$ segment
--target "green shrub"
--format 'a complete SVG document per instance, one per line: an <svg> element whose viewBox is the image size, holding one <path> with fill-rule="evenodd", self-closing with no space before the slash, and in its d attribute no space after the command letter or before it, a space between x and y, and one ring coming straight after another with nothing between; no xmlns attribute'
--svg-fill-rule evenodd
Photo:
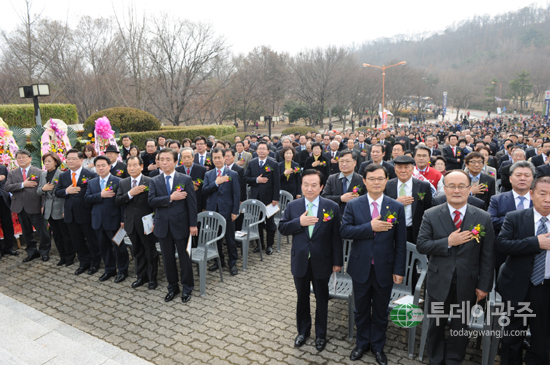
<svg viewBox="0 0 550 365"><path fill-rule="evenodd" d="M319 130L313 127L303 126L294 126L296 127L292 127L284 129L281 133L282 134L288 134L286 135L292 134L299 133L303 135L307 134L307 132L314 132L318 134Z"/></svg>
<svg viewBox="0 0 550 365"><path fill-rule="evenodd" d="M234 126L193 126L189 127L172 128L165 130L159 130L144 132L135 132L127 133L132 139L132 144L137 145L140 149L144 149L146 141L149 138L157 139L161 135L165 136L168 139L173 139L181 142L184 138L189 138L193 140L196 136L202 135L206 137L212 135L219 138L230 133L234 133L236 130Z"/></svg>
<svg viewBox="0 0 550 365"><path fill-rule="evenodd" d="M223 140L227 140L231 142L232 143L234 143L234 140L236 136L239 136L241 139L242 140L244 139L246 135L250 135L253 133L247 132L236 132L238 133L227 134L229 135L224 135L219 139Z"/></svg>
<svg viewBox="0 0 550 365"><path fill-rule="evenodd" d="M96 120L104 116L108 118L111 123L111 126L119 128L121 133L134 132L155 131L161 129L161 123L156 117L149 113L138 109L123 107L117 107L113 108L105 109L91 115L84 123L84 129L89 130L93 128Z"/></svg>
<svg viewBox="0 0 550 365"><path fill-rule="evenodd" d="M36 124L34 114L34 104L11 104L9 105L0 105L0 116L8 126L15 126L23 128L31 128L37 125ZM76 106L71 104L40 104L40 108L42 123L43 125L51 118L63 120L66 124L78 124L78 116Z"/></svg>

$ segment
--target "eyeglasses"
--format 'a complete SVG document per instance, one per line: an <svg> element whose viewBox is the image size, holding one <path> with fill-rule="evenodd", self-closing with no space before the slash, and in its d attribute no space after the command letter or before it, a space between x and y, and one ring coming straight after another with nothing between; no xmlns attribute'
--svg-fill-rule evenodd
<svg viewBox="0 0 550 365"><path fill-rule="evenodd" d="M469 188L469 185L445 185L443 186L449 189L454 191L455 190L458 188L460 190L464 190Z"/></svg>
<svg viewBox="0 0 550 365"><path fill-rule="evenodd" d="M475 160L471 160L467 163L470 164L479 165L483 165L484 161L477 160L473 161Z"/></svg>
<svg viewBox="0 0 550 365"><path fill-rule="evenodd" d="M382 182L386 180L386 178L382 177L375 178L371 177L372 178L368 178L366 179L370 182Z"/></svg>

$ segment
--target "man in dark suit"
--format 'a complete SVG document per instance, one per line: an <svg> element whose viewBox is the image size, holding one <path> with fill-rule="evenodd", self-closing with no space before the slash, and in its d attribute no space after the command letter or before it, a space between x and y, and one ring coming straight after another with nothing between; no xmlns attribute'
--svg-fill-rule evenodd
<svg viewBox="0 0 550 365"><path fill-rule="evenodd" d="M5 185L8 174L8 171L5 165L0 165L0 192L1 196L0 201L0 220L4 237L0 244L3 242L3 248L0 247L0 258L4 255L18 256L19 252L14 249L14 231L11 212L10 208L11 204L11 199L9 193L5 191Z"/></svg>
<svg viewBox="0 0 550 365"><path fill-rule="evenodd" d="M228 262L231 275L237 275L238 271L236 265L238 255L235 238L235 221L239 213L240 191L239 178L237 173L225 167L224 149L218 148L214 148L212 154L214 168L206 173L204 183L202 190L206 200L206 210L209 211L217 212L225 218L226 224L225 240L227 247L229 259ZM225 261L222 244L222 240L217 240L217 246L222 266L225 266ZM209 268L209 271L219 270L217 262Z"/></svg>
<svg viewBox="0 0 550 365"><path fill-rule="evenodd" d="M176 171L190 176L193 181L197 202L197 211L200 212L205 210L206 200L203 196L202 188L204 182L204 178L207 171L206 167L200 165L193 162L194 160L194 153L191 147L184 147L181 152L181 160L183 164L176 167L175 169Z"/></svg>
<svg viewBox="0 0 550 365"><path fill-rule="evenodd" d="M402 129L399 131L399 135L396 138L396 143L402 144L403 150L410 150L410 138L405 135L405 131L406 130Z"/></svg>
<svg viewBox="0 0 550 365"><path fill-rule="evenodd" d="M446 170L449 171L457 169L462 169L463 163L463 151L457 146L458 138L457 134L451 134L449 137L450 146L444 147L442 151L442 156L447 160Z"/></svg>
<svg viewBox="0 0 550 365"><path fill-rule="evenodd" d="M491 199L488 211L492 218L493 227L495 232L495 236L498 236L507 213L511 211L532 208L532 203L529 192L532 183L535 177L535 168L530 162L524 161L518 161L513 164L511 168L511 172L510 181L512 186L512 190L504 193L495 195ZM497 273L507 257L496 252L495 265Z"/></svg>
<svg viewBox="0 0 550 365"><path fill-rule="evenodd" d="M259 200L266 205L272 204L274 206L278 204L280 193L280 177L278 169L278 165L276 161L268 156L268 149L266 141L258 142L257 151L258 157L251 160L245 172L245 179L247 184L251 186L250 195L250 199L255 199ZM259 224L260 232L265 226L267 234L267 243L266 254L271 255L273 251L272 248L274 241L276 227L274 221L274 216L266 219L266 223ZM263 234L260 234L260 244L253 252L257 252L264 247L263 242Z"/></svg>
<svg viewBox="0 0 550 365"><path fill-rule="evenodd" d="M388 304L390 300L393 283L400 284L405 274L406 266L406 218L403 204L383 195L388 176L387 171L378 164L372 164L366 168L363 174L364 182L367 188L367 194L351 201L347 204L342 221L341 234L343 239L354 239L348 263L348 273L352 278L355 298L356 346L350 356L351 360L358 360L371 348L377 362L381 365L387 365L387 358L384 351L388 321ZM391 215L397 219L392 223L387 221Z"/></svg>
<svg viewBox="0 0 550 365"><path fill-rule="evenodd" d="M132 255L135 261L135 270L137 280L132 283L132 288L137 288L147 283L150 290L156 289L157 285L157 280L159 256L156 246L156 240L153 234L145 234L142 217L153 213L153 209L148 204L148 193L150 178L142 174L143 166L143 162L140 156L132 156L127 161L127 166L130 177L122 180L116 192L115 203L119 206L124 208L124 228L131 242Z"/></svg>
<svg viewBox="0 0 550 365"><path fill-rule="evenodd" d="M550 140L545 140L540 148L542 152L540 152L542 153L531 158L531 161L535 167L550 163L550 160L548 155L550 148Z"/></svg>
<svg viewBox="0 0 550 365"><path fill-rule="evenodd" d="M235 163L236 152L230 149L225 149L224 154L224 158L226 167L231 170L237 173L238 175L240 190L240 200L239 204L246 199L246 182L244 177L245 169ZM240 219L238 217L236 222Z"/></svg>
<svg viewBox="0 0 550 365"><path fill-rule="evenodd" d="M339 149L339 143L336 141L332 141L329 146L330 146L330 150L326 153L325 152L325 156L329 161L330 171L330 175L340 172L338 160L340 157L338 149Z"/></svg>
<svg viewBox="0 0 550 365"><path fill-rule="evenodd" d="M122 150L122 160L125 161L126 161L129 155L130 148L132 144L132 140L130 136L128 135L123 135L121 139L122 145L123 145Z"/></svg>
<svg viewBox="0 0 550 365"><path fill-rule="evenodd" d="M495 179L489 175L485 174L481 172L485 164L484 156L478 152L472 152L467 155L465 159L465 163L469 171L468 173L472 182L470 192L472 195L484 201L484 210L488 209L491 197L495 195L496 191L495 184L496 186Z"/></svg>
<svg viewBox="0 0 550 365"><path fill-rule="evenodd" d="M379 139L378 144L383 145L385 153L384 158L385 161L389 161L391 158L391 152L393 147L392 143L388 140L386 140L386 134L383 130L379 135L380 141Z"/></svg>
<svg viewBox="0 0 550 365"><path fill-rule="evenodd" d="M436 137L432 136L427 136L426 139L426 146L430 149L430 153L431 157L436 157L442 155L442 151L436 148L435 145L436 141Z"/></svg>
<svg viewBox="0 0 550 365"><path fill-rule="evenodd" d="M371 145L369 144L365 141L365 137L366 137L364 132L359 132L358 138L358 142L356 143L355 144L355 148L359 153L359 157L357 161L357 166L359 167L364 162L370 158L370 155Z"/></svg>
<svg viewBox="0 0 550 365"><path fill-rule="evenodd" d="M354 172L357 163L356 156L349 150L344 150L341 153L338 163L340 167L340 172L332 175L328 179L322 193L323 197L331 200L338 204L340 209L340 215L341 217L348 202L361 196L366 194L366 187L361 176L357 173Z"/></svg>
<svg viewBox="0 0 550 365"><path fill-rule="evenodd" d="M156 159L157 151L156 140L151 138L146 140L146 151L143 152L141 156L144 163L144 168L143 173L145 176L149 176L150 172L157 170Z"/></svg>
<svg viewBox="0 0 550 365"><path fill-rule="evenodd" d="M20 149L15 154L16 160L19 167L10 171L8 174L4 187L7 192L12 194L10 211L17 213L22 229L22 235L26 245L26 251L28 255L22 262L28 262L36 258L42 257L42 261L48 261L51 247L51 242L49 234L47 230L47 224L41 212L41 197L37 195L37 188L40 176L43 171L31 165L32 158L30 152L24 149ZM33 230L34 226L40 243L37 250L37 244Z"/></svg>
<svg viewBox="0 0 550 365"><path fill-rule="evenodd" d="M207 146L207 142L205 136L199 136L195 138L196 153L194 157L194 163L200 165L204 167L208 170L214 167L211 160L211 155L206 150Z"/></svg>
<svg viewBox="0 0 550 365"><path fill-rule="evenodd" d="M460 364L464 359L470 336L452 335L445 339L445 326L449 317L450 305L458 305L461 309L469 301L471 308L475 300L483 300L492 289L494 276L494 234L490 215L484 211L467 204L468 195L471 182L468 174L463 171L452 171L445 176L445 192L447 203L428 210L424 215L416 245L419 253L428 255L429 264L427 278L428 306L428 355L430 364ZM466 329L469 321L455 316L451 321L451 330L460 332ZM486 234L474 236L470 228L478 225L483 226L480 232ZM432 303L441 303L432 307Z"/></svg>
<svg viewBox="0 0 550 365"><path fill-rule="evenodd" d="M112 175L117 177L121 179L125 178L129 176L126 163L118 160L119 154L118 147L113 145L108 145L105 151L105 155L109 158L110 162L110 169L109 173Z"/></svg>
<svg viewBox="0 0 550 365"><path fill-rule="evenodd" d="M292 235L291 266L298 298L296 311L298 335L294 343L294 347L301 347L309 336L312 323L310 313L310 282L313 287L316 300L315 330L317 351L323 351L326 345L326 338L329 294L328 285L331 274L340 271L343 265L342 241L340 235L340 214L337 204L319 196L322 189L320 172L311 169L305 171L302 180L302 190L304 197L293 201L288 204L279 225L279 231L284 235ZM324 214L329 214L330 219L326 220Z"/></svg>
<svg viewBox="0 0 550 365"><path fill-rule="evenodd" d="M534 208L525 209L509 212L506 216L496 243L496 250L501 254L507 256L506 261L501 267L496 286L496 290L501 294L503 302L508 304L511 308L505 308L512 313L507 316L509 323L505 328L506 332L501 341L500 353L502 364L548 364L549 360L548 334L550 329L550 287L547 283L550 279L550 265L547 265L550 246L550 226L549 222L550 212L550 177L543 177L535 180L530 193ZM531 334L530 345L526 350L524 359L522 353L524 336L519 333L526 333L528 324Z"/></svg>
<svg viewBox="0 0 550 365"><path fill-rule="evenodd" d="M111 165L110 160L107 156L97 156L94 161L94 165L99 176L90 180L85 195L85 201L92 205L92 227L96 233L100 251L102 257L105 265L105 270L104 274L100 276L99 281L105 281L116 275L114 282L119 283L125 280L128 275L129 257L126 245L123 240L120 245L116 245L112 240L119 229L124 227L121 209L115 205L115 195L121 179L110 174Z"/></svg>
<svg viewBox="0 0 550 365"><path fill-rule="evenodd" d="M59 182L54 190L57 197L65 199L64 208L64 222L68 224L69 229L72 241L80 263L79 268L75 271L75 275L79 275L88 270L87 274L92 275L98 271L101 259L97 238L91 224L91 204L85 202L84 197L90 180L98 176L96 173L82 167L83 155L79 150L72 149L67 152L66 162L69 170L62 173L59 178Z"/></svg>
<svg viewBox="0 0 550 365"><path fill-rule="evenodd" d="M520 161L525 161L526 158L525 153L521 148L517 147L512 153L512 159L505 162L511 162L501 166L499 172L501 179L501 192L507 192L512 190L510 179L510 170L513 163ZM547 165L542 165L541 167Z"/></svg>
<svg viewBox="0 0 550 365"><path fill-rule="evenodd" d="M168 293L164 301L169 302L180 292L178 280L178 273L176 263L175 248L177 248L179 258L181 274L181 280L183 288L182 300L185 304L191 299L191 295L194 285L191 259L187 250L189 235L196 236L198 232L197 227L197 204L192 179L188 176L175 171L177 155L172 149L163 149L160 153L159 161L163 173L150 180L148 203L155 210L154 221L154 234L159 239L168 285Z"/></svg>
<svg viewBox="0 0 550 365"><path fill-rule="evenodd" d="M371 147L370 157L371 155L372 160L365 161L361 165L358 172L363 177L363 171L371 164L381 164L388 172L390 180L397 177L395 173L394 166L388 162L383 160L386 153L385 146L378 144L376 144Z"/></svg>
<svg viewBox="0 0 550 365"><path fill-rule="evenodd" d="M310 141L306 142L306 148L301 150L298 154L298 158L301 168L304 168L306 160L312 155L312 150L311 146L312 142L308 142ZM309 152L308 150L309 147Z"/></svg>
<svg viewBox="0 0 550 365"><path fill-rule="evenodd" d="M414 168L414 158L407 156L399 156L394 160L397 177L388 181L384 193L385 195L402 203L405 207L407 234L407 241L416 244L416 240L422 220L425 211L432 207L432 191L428 182L421 181L412 177Z"/></svg>

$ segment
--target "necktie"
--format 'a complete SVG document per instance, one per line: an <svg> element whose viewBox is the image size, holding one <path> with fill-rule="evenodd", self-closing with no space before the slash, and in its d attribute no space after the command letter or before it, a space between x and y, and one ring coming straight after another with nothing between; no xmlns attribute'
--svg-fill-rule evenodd
<svg viewBox="0 0 550 365"><path fill-rule="evenodd" d="M399 190L399 197L404 196L406 196L405 183L402 183Z"/></svg>
<svg viewBox="0 0 550 365"><path fill-rule="evenodd" d="M105 188L105 181L106 180L102 179L101 178L100 183L101 190L104 190Z"/></svg>
<svg viewBox="0 0 550 365"><path fill-rule="evenodd" d="M260 161L260 169L262 169L264 164L264 161Z"/></svg>
<svg viewBox="0 0 550 365"><path fill-rule="evenodd" d="M190 170L188 167L186 171L188 176L189 174L190 176Z"/></svg>
<svg viewBox="0 0 550 365"><path fill-rule="evenodd" d="M343 189L342 191L344 195L347 191L347 183L348 181L346 177L345 176L342 180L342 185Z"/></svg>
<svg viewBox="0 0 550 365"><path fill-rule="evenodd" d="M460 212L457 210L454 211L455 216L453 221L457 229L460 229L462 222L460 215Z"/></svg>
<svg viewBox="0 0 550 365"><path fill-rule="evenodd" d="M542 252L538 254L535 258L532 275L531 276L531 281L533 285L537 285L541 284L544 280L545 274L545 264L547 251L542 249ZM539 225L536 235L548 233L546 222L549 220L545 217L541 217Z"/></svg>
<svg viewBox="0 0 550 365"><path fill-rule="evenodd" d="M221 175L221 170L218 169L217 173L217 177L220 177Z"/></svg>
<svg viewBox="0 0 550 365"><path fill-rule="evenodd" d="M307 216L313 216L313 206L314 204L310 202L309 204L308 202L308 212ZM311 238L314 229L314 225L310 225L309 227L308 225L308 230L310 238Z"/></svg>
<svg viewBox="0 0 550 365"><path fill-rule="evenodd" d="M77 186L76 177L76 173L73 172L72 175L72 186L75 187Z"/></svg>
<svg viewBox="0 0 550 365"><path fill-rule="evenodd" d="M22 169L22 173L23 179L24 181L28 179L27 178L26 169Z"/></svg>
<svg viewBox="0 0 550 365"><path fill-rule="evenodd" d="M521 210L525 209L524 204L524 200L526 200L526 198L521 196L519 196L520 202L517 207L517 210Z"/></svg>
<svg viewBox="0 0 550 365"><path fill-rule="evenodd" d="M375 218L379 216L378 204L377 202L373 202L372 204L373 206L371 218ZM372 258L371 263L372 264L374 264L374 258ZM373 234L376 236L376 233Z"/></svg>
<svg viewBox="0 0 550 365"><path fill-rule="evenodd" d="M137 181L135 178L132 183L132 188L135 188L137 185Z"/></svg>
<svg viewBox="0 0 550 365"><path fill-rule="evenodd" d="M360 146L361 149L365 148L363 147L363 143L361 143Z"/></svg>
<svg viewBox="0 0 550 365"><path fill-rule="evenodd" d="M242 157L241 158L242 154L240 152L238 155L238 160L240 161Z"/></svg>
<svg viewBox="0 0 550 365"><path fill-rule="evenodd" d="M201 155L200 158L200 163L203 167L204 165L204 156Z"/></svg>
<svg viewBox="0 0 550 365"><path fill-rule="evenodd" d="M170 180L171 176L167 176L165 177L166 181L166 187L168 195L170 195L171 191L170 184Z"/></svg>
<svg viewBox="0 0 550 365"><path fill-rule="evenodd" d="M480 176L479 175L477 176L471 178L473 179L471 179L473 183L475 183L479 180Z"/></svg>
<svg viewBox="0 0 550 365"><path fill-rule="evenodd" d="M456 151L454 147L452 148L453 150L453 154L456 158Z"/></svg>

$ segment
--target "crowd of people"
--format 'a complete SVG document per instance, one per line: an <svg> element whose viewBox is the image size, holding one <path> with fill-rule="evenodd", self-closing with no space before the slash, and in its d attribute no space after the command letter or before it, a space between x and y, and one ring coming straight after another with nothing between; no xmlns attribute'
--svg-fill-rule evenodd
<svg viewBox="0 0 550 365"><path fill-rule="evenodd" d="M234 232L243 228L239 205L247 198L278 206L281 189L290 193L294 200L288 204L277 228L273 215L260 225L260 241L254 251L272 255L276 231L293 236L290 265L298 295L296 348L305 344L312 327L309 300L310 282L316 296L315 345L319 352L326 347L329 277L346 265L353 282L355 300L356 346L349 357L356 361L371 349L379 364L387 364L384 348L388 323L388 306L393 284L402 282L405 275L407 242L412 242L429 261L426 289L428 324L428 355L431 364L460 363L465 358L468 336L445 336L445 321L438 321L435 315L448 317L453 306L480 301L496 286L512 317L507 329L530 330L530 344L525 353L525 362L549 363L548 345L550 288L542 283L550 277L550 265L546 265L550 243L550 141L547 137L547 122L536 117L520 121L500 117L491 119L401 127L395 128L316 132L272 137L252 134L228 142L204 136L178 141L161 137L146 140L144 152L126 135L121 138L122 147L108 146L100 156L89 144L81 151L73 148L66 153L66 171L62 171L59 156L49 153L42 155L42 166L31 166L31 153L21 148L16 154L17 168L9 171L0 164L0 216L4 237L0 251L4 255L20 255L15 248L11 212L17 213L27 256L22 262L49 261L52 236L59 255L58 266L78 264L74 275L97 273L103 260L104 270L98 280L122 283L129 275L129 254L125 243L116 244L112 239L122 227L132 244L136 279L130 286L156 289L159 266L158 241L168 284L165 301L172 301L180 292L183 303L190 301L194 283L190 257L186 250L189 237L198 235L197 214L202 211L216 211L226 219L226 235L217 244L221 266L237 276L238 253ZM522 363L522 336L510 335L502 338L500 354L503 364ZM517 307L521 302L531 302L531 315L524 324ZM342 239L353 239L348 262L343 262ZM142 217L155 213L153 233L146 232ZM468 327L463 319L452 317L450 329L459 330ZM209 271L222 269L213 261Z"/></svg>

